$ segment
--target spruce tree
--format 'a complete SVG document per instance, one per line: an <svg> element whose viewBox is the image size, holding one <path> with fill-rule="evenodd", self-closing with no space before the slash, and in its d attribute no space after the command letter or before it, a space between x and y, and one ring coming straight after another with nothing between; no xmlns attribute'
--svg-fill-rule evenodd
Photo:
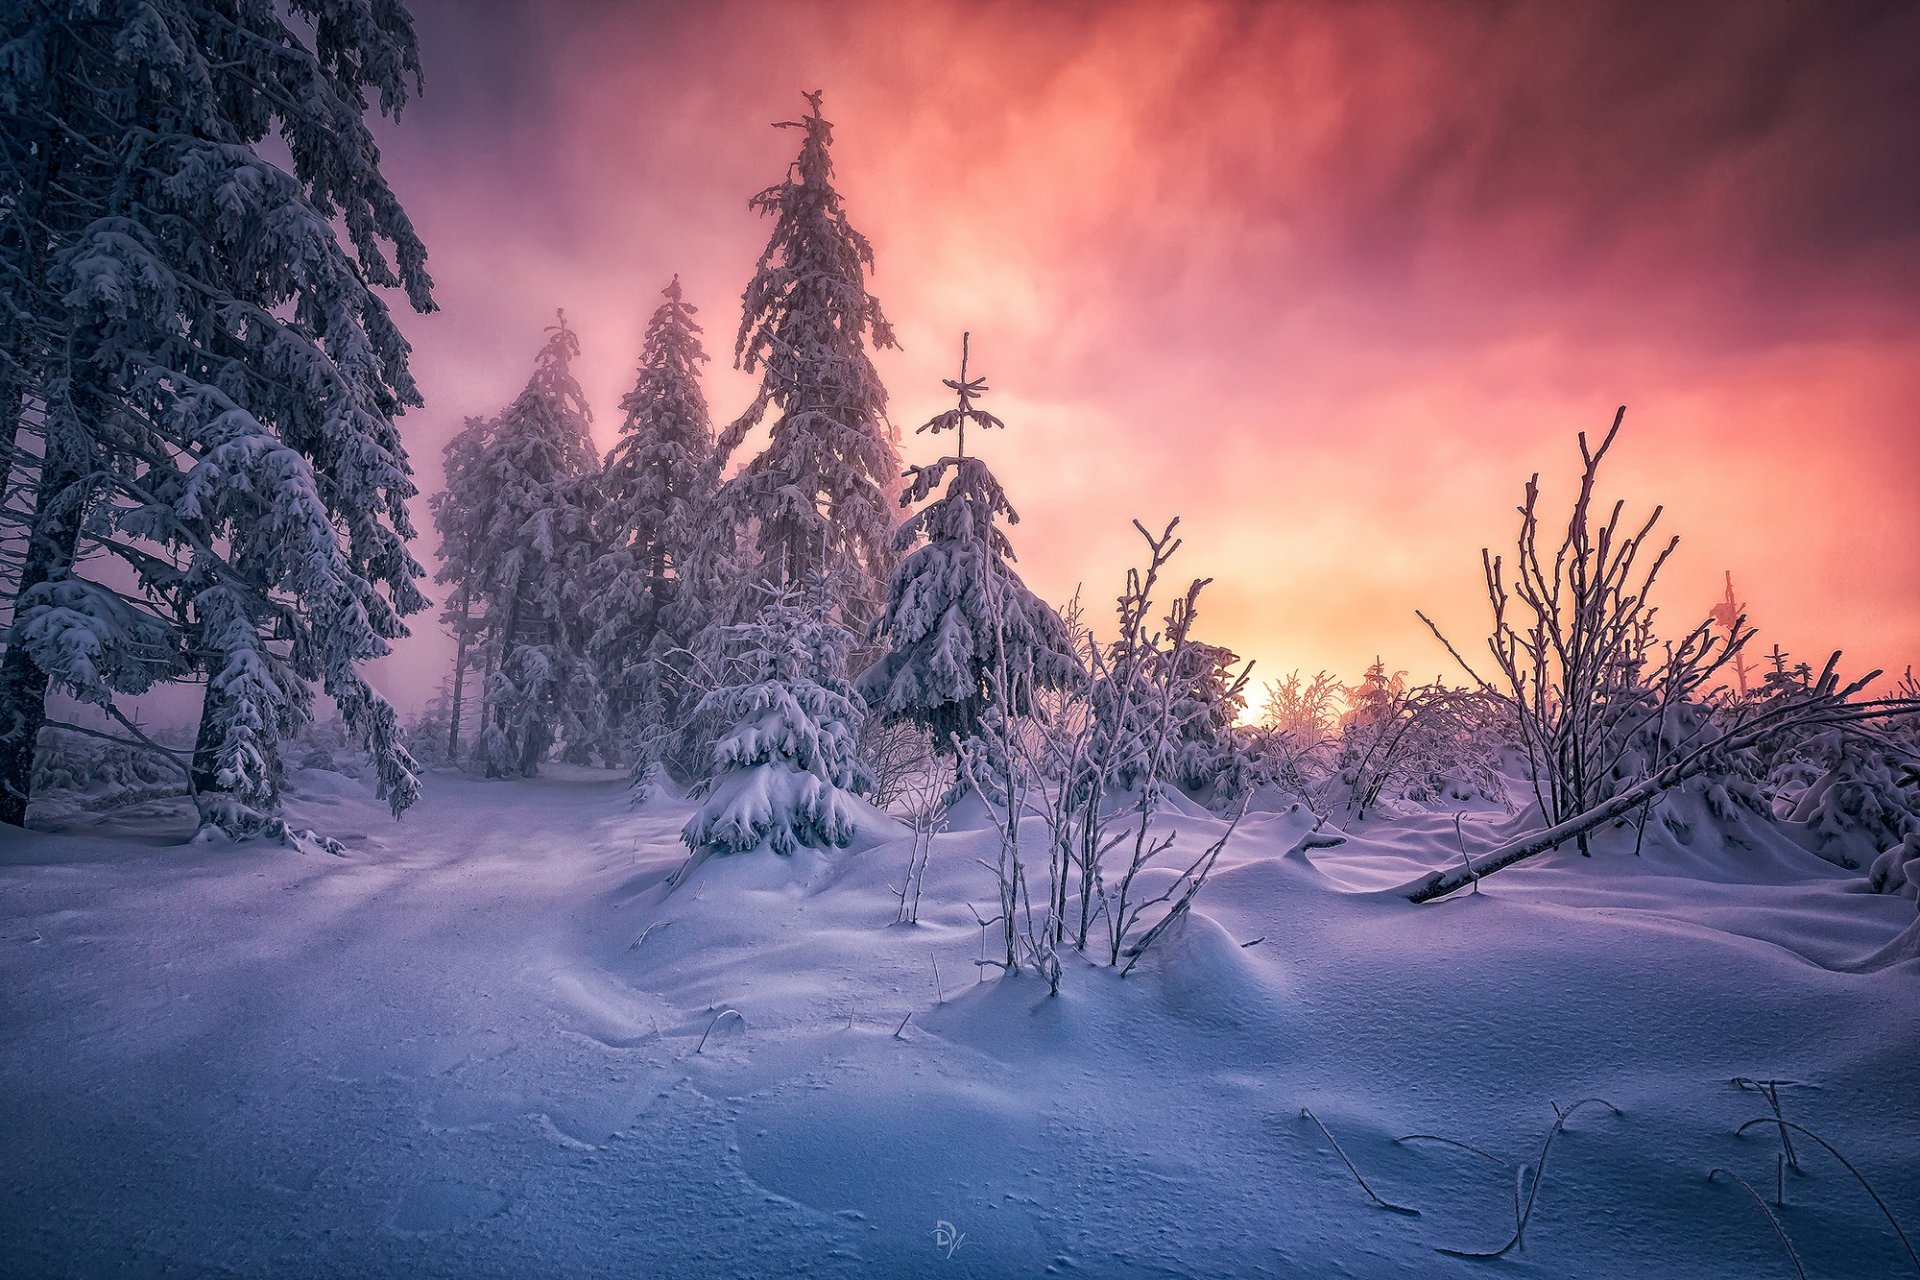
<svg viewBox="0 0 1920 1280"><path fill-rule="evenodd" d="M851 225L832 179L832 126L821 114L821 93L811 91L807 115L775 126L801 132L801 147L784 180L753 197L749 206L775 219L773 231L743 298L744 312L735 347L736 367L761 374L760 394L741 422L756 422L771 406L776 410L768 446L728 484L724 498L738 524L752 530L761 577L777 584L798 584L824 573L833 583L844 620L862 629L879 611L893 563L889 493L899 468L893 430L886 416L887 396L867 350L898 345L877 301L866 288L874 257L869 241Z"/></svg>
<svg viewBox="0 0 1920 1280"><path fill-rule="evenodd" d="M695 307L685 301L677 275L663 292L666 299L655 311L646 330L636 384L621 403L624 416L620 438L608 455L600 478L603 551L592 570L593 590L587 600L591 652L610 701L611 714L639 758L641 740L654 741L667 718L680 719L681 681L661 678L660 666L675 664L698 630L700 610L681 590L694 546L713 517L713 498L719 475L710 465L716 446L699 368L706 362ZM642 769L654 761L636 759Z"/></svg>
<svg viewBox="0 0 1920 1280"><path fill-rule="evenodd" d="M1027 714L1035 690L1064 688L1081 672L1068 631L1059 614L1027 589L1012 566L1014 551L1000 523L1017 524L1018 516L986 463L965 453L967 424L983 430L1005 425L973 404L987 390L984 378L968 378L968 338L964 336L959 378L942 381L957 394L957 404L918 429L929 434L956 431L956 454L912 470L901 505L923 501L945 482L945 492L909 517L896 532L894 546L904 557L893 574L886 608L875 629L890 649L859 677L858 691L877 717L920 724L930 731L936 750L953 755L956 744L981 733L983 715L995 696L995 673L1003 673L1008 715Z"/></svg>
<svg viewBox="0 0 1920 1280"><path fill-rule="evenodd" d="M489 537L473 558L474 589L486 595L484 723L478 754L489 776L532 775L557 740L583 751L600 745L604 733L597 684L587 660L582 606L591 559L598 459L588 433L589 409L570 367L580 348L562 313L536 359L534 373L517 399L496 420L474 466L475 476L463 500L490 510Z"/></svg>
<svg viewBox="0 0 1920 1280"><path fill-rule="evenodd" d="M855 809L849 798L872 785L856 747L865 712L850 686L840 676L854 637L831 619L824 580L816 580L805 593L795 588L762 588L765 599L754 621L730 628L736 642L732 678L703 698L700 710L731 725L712 748L712 777L702 786L703 803L683 829L683 839L695 853L743 853L763 845L787 855L797 847L843 847L855 832Z"/></svg>
<svg viewBox="0 0 1920 1280"><path fill-rule="evenodd" d="M172 0L135 3L38 0L18 6L1 44L0 265L8 275L0 427L12 461L17 432L39 437L25 556L11 582L15 622L0 667L0 821L20 822L50 682L115 713L111 699L196 668L208 677L196 768L216 818L274 801L275 740L305 716L316 685L332 697L374 760L382 788L397 813L417 787L390 708L359 671L407 631L401 618L423 607L405 503L415 489L393 418L420 399L408 370L408 348L377 289L402 288L417 311L432 309L424 249L383 176L365 113L396 114L419 78L411 20L400 4L358 0L209 7ZM124 559L136 583L81 567L99 551ZM270 162L256 148L270 140L287 161Z"/></svg>

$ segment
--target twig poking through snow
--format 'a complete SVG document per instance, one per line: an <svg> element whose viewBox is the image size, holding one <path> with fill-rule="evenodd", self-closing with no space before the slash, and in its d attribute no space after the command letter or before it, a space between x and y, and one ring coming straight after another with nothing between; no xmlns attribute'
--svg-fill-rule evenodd
<svg viewBox="0 0 1920 1280"><path fill-rule="evenodd" d="M932 957L932 963L933 971L936 987L937 1004L944 1004L944 995L940 980L937 961L937 957Z"/></svg>
<svg viewBox="0 0 1920 1280"><path fill-rule="evenodd" d="M630 952L638 949L655 930L671 924L672 920L659 920L649 925L629 947Z"/></svg>
<svg viewBox="0 0 1920 1280"><path fill-rule="evenodd" d="M987 930L994 924L1002 920L1003 916L997 915L990 920L982 918L976 908L970 902L966 904L981 928L981 940L980 957L976 962L977 981L984 981L984 969L989 966L1005 968L1000 962L985 959L987 940ZM988 870L995 870L990 865Z"/></svg>
<svg viewBox="0 0 1920 1280"><path fill-rule="evenodd" d="M1376 1205L1394 1212L1412 1216L1420 1216L1419 1210L1386 1201L1374 1192L1345 1153L1330 1131L1309 1108L1302 1108L1301 1116L1312 1120L1324 1135L1334 1151L1352 1174L1363 1191Z"/></svg>
<svg viewBox="0 0 1920 1280"><path fill-rule="evenodd" d="M1247 949L1263 943L1266 939L1265 934L1245 943L1239 944L1241 949Z"/></svg>
<svg viewBox="0 0 1920 1280"><path fill-rule="evenodd" d="M1782 1119L1762 1117L1748 1122L1736 1130L1736 1136L1743 1136L1746 1130L1756 1125L1778 1125L1783 1131L1788 1128L1816 1142L1837 1160L1859 1183L1878 1207L1905 1249L1916 1270L1920 1272L1920 1258L1897 1221L1890 1208L1856 1167L1828 1141L1804 1125Z"/></svg>
<svg viewBox="0 0 1920 1280"><path fill-rule="evenodd" d="M1736 1076L1731 1082L1738 1088L1751 1090L1761 1093L1768 1102L1778 1129L1787 1164L1794 1169L1796 1173L1800 1172L1800 1165L1784 1120L1778 1097L1779 1086L1797 1084L1797 1081L1778 1079L1760 1080Z"/></svg>
<svg viewBox="0 0 1920 1280"><path fill-rule="evenodd" d="M1717 1167L1709 1171L1708 1182L1712 1182L1717 1175L1724 1174L1739 1184L1762 1210L1782 1243L1801 1280L1807 1280L1806 1273L1797 1253L1781 1222L1759 1193L1740 1175L1722 1167Z"/></svg>
<svg viewBox="0 0 1920 1280"><path fill-rule="evenodd" d="M1563 1109L1556 1103L1552 1103L1556 1118L1545 1137L1537 1165L1522 1167L1518 1176L1524 1181L1530 1171L1533 1175L1522 1206L1518 1206L1515 1231L1511 1239L1497 1250L1481 1252L1459 1250L1441 1247L1437 1251L1450 1256L1472 1259L1487 1259L1500 1257L1522 1245L1524 1232L1537 1198L1554 1138L1579 1109L1590 1104L1603 1105L1616 1116L1623 1114L1620 1109L1598 1097L1579 1100Z"/></svg>
<svg viewBox="0 0 1920 1280"><path fill-rule="evenodd" d="M1506 1167L1510 1167L1510 1162L1465 1142L1434 1134L1416 1133L1396 1138L1395 1143L1404 1143L1417 1140L1432 1141L1459 1148Z"/></svg>
<svg viewBox="0 0 1920 1280"><path fill-rule="evenodd" d="M1457 812L1454 816L1454 823L1456 831L1456 840L1459 846L1466 875L1472 880L1472 892L1476 897L1479 893L1479 875L1475 870L1465 847L1463 831L1464 812Z"/></svg>
<svg viewBox="0 0 1920 1280"><path fill-rule="evenodd" d="M730 1014L741 1022L742 1029L745 1025L744 1017L736 1010L730 1007L720 1011L710 1023L696 1048L696 1054L701 1053L708 1037L718 1022Z"/></svg>
<svg viewBox="0 0 1920 1280"><path fill-rule="evenodd" d="M901 1023L894 1034L893 1038L901 1040L904 1040L904 1031L911 1017L911 1010L903 1018Z"/></svg>

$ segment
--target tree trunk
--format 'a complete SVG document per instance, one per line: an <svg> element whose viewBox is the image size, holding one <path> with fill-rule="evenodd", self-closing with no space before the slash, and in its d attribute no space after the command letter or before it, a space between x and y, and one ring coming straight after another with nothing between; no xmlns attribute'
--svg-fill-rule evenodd
<svg viewBox="0 0 1920 1280"><path fill-rule="evenodd" d="M58 131L40 131L34 139L37 160L23 175L13 214L0 224L0 255L13 260L17 274L12 303L30 313L45 303L44 284L47 242L46 220L50 195L60 175L66 146ZM0 324L0 506L5 504L24 417L29 370L41 362L29 351L35 339L32 329L10 314ZM65 39L56 36L48 67L48 82L63 87L62 71L73 61ZM65 113L67 93L56 88L50 110ZM9 598L14 600L25 587L24 575Z"/></svg>
<svg viewBox="0 0 1920 1280"><path fill-rule="evenodd" d="M29 589L66 574L72 565L87 504L83 490L89 458L57 445L49 433L44 445L32 512L26 517L27 545L11 598L14 606ZM49 678L19 643L10 639L0 660L0 824L24 825L39 734L44 725ZM16 304L31 309L47 303L43 287L51 243L57 238L50 225L61 220L49 206L61 180L67 146L61 130L49 129L38 137L39 166L25 177L14 214L6 223L20 238L8 251L19 254ZM29 354L37 335L28 327L9 324L2 360L8 361L4 394L0 396L0 446L0 502L4 499L26 401L28 371L42 363L48 353ZM91 353L91 344L75 337L68 339L70 394L77 401L75 422L90 432L103 407L80 375L78 355ZM64 118L69 110L68 72L76 58L70 41L64 34L56 34L49 49L47 82L56 87L48 113Z"/></svg>
<svg viewBox="0 0 1920 1280"><path fill-rule="evenodd" d="M39 733L45 724L49 678L20 642L10 640L0 661L0 823L24 826ZM65 575L72 565L86 506L81 490L86 476L76 467L50 457L43 468L16 600L35 587Z"/></svg>
<svg viewBox="0 0 1920 1280"><path fill-rule="evenodd" d="M221 790L217 783L219 750L222 735L219 727L222 700L216 689L210 672L203 694L202 707L197 729L191 764L191 785L197 794L205 795Z"/></svg>
<svg viewBox="0 0 1920 1280"><path fill-rule="evenodd" d="M12 480L12 471L18 448L18 437L23 418L24 402L23 379L14 363L25 358L24 343L16 342L14 325L0 322L0 511L4 510Z"/></svg>
<svg viewBox="0 0 1920 1280"><path fill-rule="evenodd" d="M456 625L456 656L453 671L449 731L447 749L449 761L457 762L459 737L463 711L464 687L469 640L470 594L463 586L459 615Z"/></svg>
<svg viewBox="0 0 1920 1280"><path fill-rule="evenodd" d="M223 727L227 704L210 681L205 690L191 763L191 785L197 795L216 794L228 790L219 783L219 754L224 735ZM263 732L256 746L266 766L267 794L265 804L266 809L278 809L285 770L278 733L270 729Z"/></svg>
<svg viewBox="0 0 1920 1280"><path fill-rule="evenodd" d="M491 684L492 675L503 669L510 659L516 639L520 609L520 590L516 581L506 614L504 630L497 634L490 649L486 682L483 686L482 723L483 731L489 720L504 731L508 726L508 711L488 701L487 686ZM491 756L487 760L486 777L491 778L502 776Z"/></svg>

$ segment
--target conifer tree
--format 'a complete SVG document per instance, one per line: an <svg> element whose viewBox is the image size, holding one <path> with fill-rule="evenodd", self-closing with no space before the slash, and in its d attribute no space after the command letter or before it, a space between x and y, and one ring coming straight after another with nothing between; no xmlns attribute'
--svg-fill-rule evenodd
<svg viewBox="0 0 1920 1280"><path fill-rule="evenodd" d="M432 309L424 249L383 176L365 113L396 114L419 77L411 21L401 4L359 0L210 7L173 0L133 3L37 0L17 7L0 42L0 259L7 279L0 431L10 449L22 429L39 437L25 556L11 582L15 618L0 666L0 821L20 822L50 683L114 712L112 698L197 669L208 675L195 775L225 797L208 809L216 819L273 803L276 739L304 717L316 684L331 696L374 760L381 786L397 813L417 786L391 710L359 673L426 603L412 580L422 572L407 551L412 476L393 418L420 399L408 371L408 348L377 289L401 287L416 310ZM100 551L133 568L135 589L81 567ZM285 167L256 150L271 138Z"/></svg>
<svg viewBox="0 0 1920 1280"><path fill-rule="evenodd" d="M1027 589L1012 566L1016 556L1000 522L1016 524L1019 518L986 463L965 453L967 424L982 430L1005 425L973 403L987 390L984 377L968 378L968 338L964 334L959 378L942 380L957 396L957 406L938 415L918 429L929 434L956 431L956 453L925 467L911 467L901 506L923 501L945 481L945 492L909 517L896 532L894 548L904 556L892 577L887 604L875 630L891 647L858 678L859 693L878 717L921 724L930 731L937 751L953 755L957 743L979 735L992 694L993 672L1003 672L1012 705L1001 709L1009 715L1027 714L1035 690L1065 688L1081 671L1061 616Z"/></svg>
<svg viewBox="0 0 1920 1280"><path fill-rule="evenodd" d="M889 494L900 466L886 410L887 397L867 349L896 347L893 331L865 282L874 260L871 245L850 223L832 180L831 125L821 114L821 93L806 93L810 111L800 119L775 126L801 132L801 147L784 180L753 197L750 207L774 218L773 232L743 297L744 312L735 347L736 367L762 376L758 396L741 423L749 424L775 408L769 443L726 487L725 502L739 526L751 529L762 577L777 584L798 584L824 573L833 581L842 615L851 627L864 628L879 611L893 563Z"/></svg>
<svg viewBox="0 0 1920 1280"><path fill-rule="evenodd" d="M831 619L824 579L817 579L806 592L790 587L761 589L765 599L754 620L730 629L736 641L733 678L704 697L700 711L731 724L712 749L712 775L703 786L704 802L683 829L683 839L695 853L743 853L763 845L787 855L797 847L844 847L855 831L853 796L872 785L856 749L864 712L851 687L839 676L854 637Z"/></svg>
<svg viewBox="0 0 1920 1280"><path fill-rule="evenodd" d="M491 539L480 548L473 569L478 590L486 593L484 723L478 754L489 776L532 775L556 740L586 750L603 736L598 687L588 664L581 601L586 590L585 571L591 560L598 459L588 433L589 409L570 368L580 344L562 315L549 332L525 389L494 423L477 465L478 477L466 500L491 508Z"/></svg>
<svg viewBox="0 0 1920 1280"><path fill-rule="evenodd" d="M593 590L587 599L592 655L610 701L612 717L638 754L638 737L653 741L666 718L680 719L682 681L660 679L659 664L676 662L698 631L700 609L681 589L694 548L711 519L718 472L709 465L716 446L699 370L706 361L694 306L685 301L676 275L648 324L635 386L622 401L622 435L608 455L600 480L603 551L592 570Z"/></svg>

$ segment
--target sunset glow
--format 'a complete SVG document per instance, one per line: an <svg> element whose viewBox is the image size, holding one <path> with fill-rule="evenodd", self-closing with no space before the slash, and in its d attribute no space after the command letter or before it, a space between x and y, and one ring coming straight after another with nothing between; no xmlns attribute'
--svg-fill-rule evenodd
<svg viewBox="0 0 1920 1280"><path fill-rule="evenodd" d="M1920 163L1919 0L24 0L0 6L0 1161L0 1278L169 1274L364 1280L506 1277L1494 1276L1495 1259L1542 1277L1881 1276L1920 1258Z"/></svg>
<svg viewBox="0 0 1920 1280"><path fill-rule="evenodd" d="M427 407L404 422L426 493L438 487L438 450L467 414L494 413L516 393L555 306L580 330L599 443L611 443L645 318L676 271L706 324L715 419L739 412L753 384L728 367L739 297L766 234L745 199L780 175L793 147L768 124L796 114L802 89L824 89L840 188L877 253L875 284L904 348L878 354L908 463L931 457L911 428L941 407L963 328L1011 430L981 444L1024 517L1014 536L1028 583L1056 602L1077 588L1102 611L1133 548L1130 521L1183 517L1185 573L1213 576L1201 630L1276 674L1327 667L1353 678L1375 653L1421 677L1448 670L1414 608L1469 637L1482 632L1478 548L1509 541L1522 484L1537 469L1550 492L1569 475L1576 431L1602 431L1621 402L1629 412L1611 476L1620 497L1667 504L1666 527L1684 538L1661 601L1671 621L1704 613L1730 569L1766 647L1898 670L1920 652L1920 174L1910 162L1920 13L1742 7L1737 27L1707 7L1281 5L507 6L419 5L427 94L386 137L388 169L431 250L442 314L407 320ZM424 698L446 658L425 621L381 676L397 699Z"/></svg>

